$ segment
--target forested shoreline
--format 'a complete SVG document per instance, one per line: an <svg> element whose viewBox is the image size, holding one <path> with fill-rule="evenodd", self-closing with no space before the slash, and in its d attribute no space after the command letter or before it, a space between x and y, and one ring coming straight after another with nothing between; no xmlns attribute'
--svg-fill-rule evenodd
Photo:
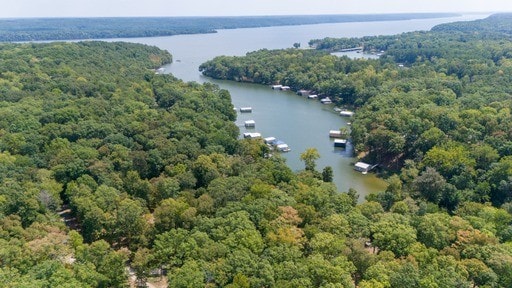
<svg viewBox="0 0 512 288"><path fill-rule="evenodd" d="M301 156L306 168L294 174L279 155L268 158L268 148L258 139L238 139L239 131L229 92L211 84L185 83L171 76L154 73L173 58L168 52L141 44L92 42L0 45L0 194L0 282L7 287L128 287L127 266L132 268L141 286L151 277L165 277L170 287L512 287L512 207L508 186L510 171L508 150L480 135L468 144L455 137L470 128L507 143L509 114L507 57L505 51L509 44L505 41L494 43L500 61L460 61L463 65L501 62L500 71L459 76L435 70L426 59L399 69L392 59L356 61L311 50L260 51L252 54L273 57L261 67L276 69L276 75L294 76L284 64L303 69L322 83L332 76L357 80L351 104L358 107L352 133L377 137L376 130L392 135L403 133L401 119L413 130L426 124L422 144L409 149L426 149L423 157L396 162L403 170L388 179L388 189L371 195L359 205L357 191L338 192L326 167L316 167L314 149L307 149ZM503 90L475 88L490 78L497 78ZM252 58L227 58L223 66ZM443 165L444 155L453 155L454 165ZM449 117L445 127L436 128L438 118ZM420 120L431 111L436 112L425 124ZM63 207L70 208L70 216L61 217ZM293 60L308 56L308 63ZM460 183L478 187L459 188ZM377 143L396 144L394 139ZM390 91L381 94L381 85ZM360 95L358 88L369 89ZM365 112L372 122L365 122ZM241 65L238 71L248 71Z"/></svg>
<svg viewBox="0 0 512 288"><path fill-rule="evenodd" d="M221 56L201 65L203 74L217 78L268 84L278 83L290 86L293 90L310 89L322 96L329 96L336 104L357 108L351 131L351 138L358 152L366 153L366 159L372 163L380 163L397 172L401 169L415 169L421 175L428 172L447 184L435 196L429 195L435 191L425 191L423 196L451 210L455 209L459 203L467 200L483 202L490 201L498 206L512 199L512 195L507 185L509 179L508 168L512 144L509 131L512 84L510 80L510 62L512 43L509 36L503 38L504 31L512 32L512 22L508 14L490 16L487 21L503 23L498 33L449 32L439 31L404 33L400 35L367 37L359 39L356 45L386 52L379 60L356 60L331 55L323 50L353 45L357 39L328 39L313 41L319 50L288 49L271 51L263 50L249 53L244 57L231 57ZM453 27L466 26L469 31L479 31L481 25L491 26L482 20L472 22L455 23Z"/></svg>
<svg viewBox="0 0 512 288"><path fill-rule="evenodd" d="M398 21L402 20L435 18L460 16L459 14L449 13L400 13L396 14L373 14L321 15L296 15L262 16L214 17L115 17L93 18L26 18L0 19L0 42L43 41L121 38L169 36L175 35L188 34L214 33L220 29L251 28L290 25L299 25L329 23L364 22L377 21Z"/></svg>

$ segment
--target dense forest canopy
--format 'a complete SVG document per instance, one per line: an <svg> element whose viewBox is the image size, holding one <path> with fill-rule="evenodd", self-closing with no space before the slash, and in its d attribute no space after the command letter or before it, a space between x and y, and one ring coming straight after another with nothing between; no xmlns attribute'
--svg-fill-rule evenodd
<svg viewBox="0 0 512 288"><path fill-rule="evenodd" d="M142 286L154 275L163 273L169 287L512 287L512 205L509 201L511 158L507 149L509 106L505 90L494 93L487 81L496 78L506 87L508 70L485 73L475 73L472 77L441 72L426 59L400 70L390 59L379 61L357 61L331 56L324 52L295 50L254 52L255 56L271 57L273 65L253 66L259 69L281 64L283 70L305 66L315 70L322 82L332 75L362 81L354 86L354 94L368 86L375 91L366 99L352 98L361 107L356 113L373 117L368 125L359 115L354 120L353 138L357 130L371 139L381 136L387 141L359 142L363 151L368 143L383 143L400 150L400 139L415 139L408 131L422 132L413 148L427 152L405 162L401 173L389 177L387 190L369 196L365 203L357 204L357 190L339 194L330 179L328 167L315 167L316 152L313 147L300 154L306 168L294 174L278 154L268 159L268 148L258 139L240 139L230 94L212 84L184 83L170 75L155 74L155 69L172 60L170 54L154 47L124 43L81 42L77 43L25 44L0 44L0 195L0 284L7 287L128 287L127 266L133 270L136 283ZM309 64L295 65L297 57L308 59ZM242 59L228 59L224 66ZM493 95L492 102L483 96Z"/></svg>
<svg viewBox="0 0 512 288"><path fill-rule="evenodd" d="M462 32L476 34L480 34L485 37L486 35L507 36L509 37L512 36L512 28L510 24L512 20L512 14L508 13L501 13L497 14L494 14L484 19L472 21L473 22L458 22L442 24L436 26L432 28L432 31L455 32Z"/></svg>
<svg viewBox="0 0 512 288"><path fill-rule="evenodd" d="M453 17L459 15L451 13L404 13L400 14L372 14L366 15L362 14L334 15L299 15L265 16L215 17L130 17L108 18L36 18L0 19L0 42L55 40L90 39L168 36L182 34L213 33L219 29L225 29L296 25L328 23L381 21L391 21L448 17Z"/></svg>

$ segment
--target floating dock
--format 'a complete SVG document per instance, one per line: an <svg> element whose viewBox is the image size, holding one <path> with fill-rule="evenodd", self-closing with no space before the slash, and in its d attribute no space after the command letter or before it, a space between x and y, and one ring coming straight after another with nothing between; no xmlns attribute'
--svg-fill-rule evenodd
<svg viewBox="0 0 512 288"><path fill-rule="evenodd" d="M340 116L347 117L352 117L354 114L354 112L346 110L340 111Z"/></svg>
<svg viewBox="0 0 512 288"><path fill-rule="evenodd" d="M265 137L267 138L263 138L264 142L270 149L275 150L279 152L287 152L291 151L291 148L284 142L274 137Z"/></svg>
<svg viewBox="0 0 512 288"><path fill-rule="evenodd" d="M267 137L263 139L265 144L270 145L272 145L278 140L274 137Z"/></svg>
<svg viewBox="0 0 512 288"><path fill-rule="evenodd" d="M291 148L285 143L283 141L277 140L274 145L277 151L282 152L287 152L291 151Z"/></svg>
<svg viewBox="0 0 512 288"><path fill-rule="evenodd" d="M377 164L374 165L362 162L357 162L356 164L355 162L354 169L357 171L362 172L362 174L366 174L373 169L379 165Z"/></svg>
<svg viewBox="0 0 512 288"><path fill-rule="evenodd" d="M248 120L244 122L244 126L247 128L254 128L255 126L255 121L253 120Z"/></svg>
<svg viewBox="0 0 512 288"><path fill-rule="evenodd" d="M243 137L246 138L250 139L261 138L261 134L256 132L250 133L246 132L248 133L243 133Z"/></svg>
<svg viewBox="0 0 512 288"><path fill-rule="evenodd" d="M329 133L329 137L332 138L341 138L342 136L342 134L340 130L330 130Z"/></svg>
<svg viewBox="0 0 512 288"><path fill-rule="evenodd" d="M335 139L334 142L334 147L346 148L347 140L345 139Z"/></svg>
<svg viewBox="0 0 512 288"><path fill-rule="evenodd" d="M323 104L331 104L332 102L332 100L328 97L326 97L322 99L319 101Z"/></svg>

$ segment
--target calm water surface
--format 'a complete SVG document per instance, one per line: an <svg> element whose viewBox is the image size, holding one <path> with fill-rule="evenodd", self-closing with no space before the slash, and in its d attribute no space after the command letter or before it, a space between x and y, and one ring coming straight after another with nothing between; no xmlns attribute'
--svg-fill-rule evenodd
<svg viewBox="0 0 512 288"><path fill-rule="evenodd" d="M347 120L334 113L332 105L322 105L317 101L298 96L292 92L274 91L269 87L261 85L216 80L202 76L197 67L204 62L220 55L240 56L259 49L279 49L291 47L297 41L303 48L308 46L308 40L329 37L356 37L372 35L390 35L410 31L427 30L436 25L442 23L480 19L489 15L473 14L460 17L399 21L342 23L222 30L213 34L182 35L166 37L120 39L125 41L149 44L170 51L175 62L165 67L167 72L185 81L212 82L229 91L235 107L250 106L254 109L252 113L239 114L237 121L241 132L259 132L265 137L273 136L286 142L292 148L291 152L283 154L291 168L296 171L305 168L299 157L307 148L315 147L322 157L317 161L317 169L321 170L326 166L332 166L334 173L334 181L339 191L346 191L350 188L356 189L363 199L368 193L385 189L386 183L372 174L363 175L353 170L353 164L356 160L352 154L353 150L350 145L345 149L334 148L332 139L328 137L329 130L347 126ZM244 120L255 120L257 126L249 131L243 126Z"/></svg>

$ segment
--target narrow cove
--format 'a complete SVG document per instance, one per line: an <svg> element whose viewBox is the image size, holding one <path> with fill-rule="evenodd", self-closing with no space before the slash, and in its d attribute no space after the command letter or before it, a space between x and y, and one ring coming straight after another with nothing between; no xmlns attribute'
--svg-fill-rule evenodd
<svg viewBox="0 0 512 288"><path fill-rule="evenodd" d="M347 118L340 117L332 105L324 105L317 101L298 96L294 92L273 90L268 86L239 82L215 80L201 75L198 70L199 65L208 60L220 55L242 56L246 53L260 49L279 49L292 47L293 43L300 43L302 48L308 47L308 40L329 37L356 37L368 35L386 35L419 30L427 30L440 23L478 19L483 18L488 15L465 15L461 17L399 21L369 22L328 24L221 30L213 34L182 35L166 37L114 39L151 45L170 51L175 62L164 67L166 73L170 73L184 81L211 82L230 92L234 108L249 106L253 108L252 113L238 113L237 124L240 128L240 132L260 132L264 138L272 136L285 141L292 150L283 154L289 166L295 171L304 169L304 164L300 159L300 154L308 148L314 147L319 151L321 158L317 160L317 171L331 165L334 173L334 182L340 192L346 192L350 188L356 189L362 202L367 194L385 189L387 183L372 173L364 175L354 170L352 165L358 160L352 156L353 148L349 144L346 149L334 148L333 140L329 138L329 130L347 127ZM256 124L254 129L246 129L243 122L247 120L254 120Z"/></svg>

